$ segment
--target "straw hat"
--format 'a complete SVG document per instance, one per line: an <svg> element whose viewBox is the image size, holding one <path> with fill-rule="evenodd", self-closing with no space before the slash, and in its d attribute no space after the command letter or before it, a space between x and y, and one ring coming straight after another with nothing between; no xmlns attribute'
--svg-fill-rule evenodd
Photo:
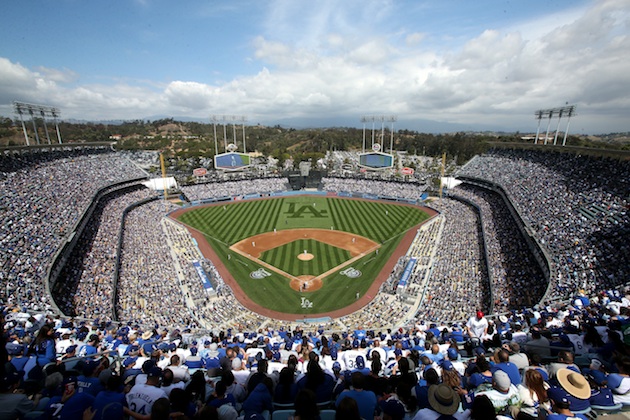
<svg viewBox="0 0 630 420"><path fill-rule="evenodd" d="M589 399L591 395L591 388L586 378L582 375L570 369L562 368L557 371L556 376L563 389L573 396L580 399Z"/></svg>

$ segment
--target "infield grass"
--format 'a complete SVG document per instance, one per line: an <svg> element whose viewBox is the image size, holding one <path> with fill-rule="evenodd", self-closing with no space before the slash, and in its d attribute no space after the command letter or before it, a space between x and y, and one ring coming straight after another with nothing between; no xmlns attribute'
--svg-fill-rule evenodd
<svg viewBox="0 0 630 420"><path fill-rule="evenodd" d="M276 311L300 315L320 314L345 307L355 301L357 293L361 296L365 294L407 231L427 219L428 215L417 207L378 201L369 201L317 196L293 196L213 205L192 209L179 216L178 220L202 232L219 257L243 290L253 301L262 306ZM256 234L297 228L315 228L340 230L364 236L382 245L377 252L372 252L352 263L352 268L361 272L360 277L350 278L337 272L324 278L323 287L316 291L298 292L292 289L287 278L272 271L268 277L255 279L250 277L251 272L258 270L261 266L248 258L231 252L228 246ZM311 274L315 275L327 271L324 267L335 267L350 258L348 251L316 241L300 240L270 250L261 255L262 260L288 273ZM317 257L306 264L295 257L305 249ZM304 305L304 298L313 306ZM309 273L304 272L305 268L310 269Z"/></svg>

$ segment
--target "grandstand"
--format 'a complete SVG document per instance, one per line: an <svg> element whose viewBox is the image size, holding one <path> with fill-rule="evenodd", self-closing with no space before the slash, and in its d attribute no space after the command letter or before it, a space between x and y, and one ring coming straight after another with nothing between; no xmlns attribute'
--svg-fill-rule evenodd
<svg viewBox="0 0 630 420"><path fill-rule="evenodd" d="M426 203L440 214L423 225L378 292L363 309L342 317L302 321L279 321L262 316L241 304L223 280L218 262L202 254L188 231L167 216L177 207L142 186L148 175L126 156L104 146L79 148L56 148L29 153L5 153L0 156L0 188L2 192L0 276L4 282L0 294L15 341L42 327L48 315L56 330L69 327L76 342L82 345L81 322L104 337L128 328L126 336L147 335L150 339L176 347L185 358L191 356L190 347L201 348L197 341L240 343L254 347L256 343L284 344L288 332L299 337L286 351L301 354L302 346L313 351L322 344L321 337L334 333L351 338L363 331L363 338L389 340L411 357L411 347L430 347L429 329L437 331L444 354L449 340L441 336L458 330L479 309L490 315L496 329L507 323L516 335L524 326L527 331L547 317L575 320L564 305L569 301L573 309L588 306L582 298L594 296L610 311L629 307L618 293L630 277L630 220L629 211L630 163L620 161L536 150L497 149L472 159L456 173L463 183ZM245 199L292 189L287 179L278 177L224 181L212 176L212 182L181 187L188 205ZM344 192L406 202L421 202L426 195L426 185L348 177L318 176L317 185L330 194ZM620 331L620 326L592 312L598 326ZM208 279L207 286L200 282L193 260L199 262ZM339 338L340 349L350 351L352 344ZM485 351L490 349L493 337L487 336ZM577 324L586 330L586 315ZM317 351L322 358L331 356L323 351ZM117 352L114 358L124 359L125 355ZM306 371L306 358L299 369ZM251 369L251 359L242 360Z"/></svg>
<svg viewBox="0 0 630 420"><path fill-rule="evenodd" d="M192 281L188 259L205 260L183 232L178 233L177 247L172 242L175 231L165 217L171 205L152 201L153 195L137 183L147 175L120 154L103 148L78 150L2 156L2 182L7 221L3 226L3 276L7 281L2 300L33 310L56 310L59 314L151 323L187 319L183 326L210 327L200 303L227 299L216 291L229 295L211 261L205 261L216 289L212 297ZM627 280L628 234L627 195L628 169L625 163L529 151L501 150L476 157L458 172L461 180L468 181L449 192L450 197L431 204L442 213L442 239L428 241L425 247L436 247L432 257L416 254L419 241L415 241L405 260L398 263L388 282L390 292L409 258L420 258L413 281L427 274L424 288L408 287L403 300L419 304L418 314L435 321L466 319L466 312L450 313L434 298L447 292L457 301L492 312L532 306L544 300L565 299L577 288L593 293L598 287L615 287ZM182 187L183 194L194 204L210 200L227 200L252 194L288 190L286 179L270 178L245 181L216 182ZM426 187L396 182L324 177L320 180L324 190L332 192L349 191L388 198L419 200ZM155 296L170 296L169 317L151 310ZM381 326L398 326L401 321L394 315ZM471 244L480 244L475 252Z"/></svg>

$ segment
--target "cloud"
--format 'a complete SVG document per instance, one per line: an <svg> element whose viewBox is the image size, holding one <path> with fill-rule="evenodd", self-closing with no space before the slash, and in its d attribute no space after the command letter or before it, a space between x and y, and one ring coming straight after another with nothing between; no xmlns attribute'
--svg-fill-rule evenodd
<svg viewBox="0 0 630 420"><path fill-rule="evenodd" d="M184 115L206 119L210 113L246 114L253 120L314 116L321 118L345 116L359 120L360 116L372 113L398 115L399 124L420 119L466 124L483 124L514 129L535 128L533 113L538 109L558 106L568 102L578 104L580 121L593 132L622 131L622 126L605 130L606 121L620 125L630 109L630 99L620 86L630 86L630 61L625 58L630 50L629 14L622 0L601 1L553 15L553 20L538 18L505 28L489 25L460 43L436 44L436 39L451 34L431 32L429 25L392 25L395 3L383 1L338 3L331 1L308 3L279 0L273 2L263 21L263 31L251 37L247 71L223 81L188 80L176 77L165 82L124 79L111 84L81 84L82 76L71 69L42 67L29 68L5 58L0 58L0 104L8 104L15 99L61 106L63 116L78 118L140 118L150 115Z"/></svg>

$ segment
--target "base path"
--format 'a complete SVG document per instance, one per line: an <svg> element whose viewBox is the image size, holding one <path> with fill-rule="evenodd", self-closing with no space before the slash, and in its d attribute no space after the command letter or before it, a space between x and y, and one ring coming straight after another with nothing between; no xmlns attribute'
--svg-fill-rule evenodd
<svg viewBox="0 0 630 420"><path fill-rule="evenodd" d="M195 239L202 254L214 264L226 284L230 287L239 303L250 310L264 316L275 319L296 322L307 319L324 317L339 318L357 311L369 303L378 294L380 287L386 280L400 257L406 253L414 239L419 228L438 214L435 210L425 207L421 207L430 217L426 221L408 230L394 252L379 273L366 293L353 303L343 308L325 313L303 314L291 314L272 310L264 307L254 302L245 294L217 254L207 241L202 233L185 225L191 235ZM248 238L242 242L246 250L255 252L255 248L261 247L257 255L264 251L263 244L256 236L274 236L273 232L263 234ZM303 278L299 276L296 281L295 290L299 291L304 282L312 281L312 286L317 287L315 280L322 281L319 275L318 279L310 278ZM330 235L332 231L349 235L349 245L360 245L360 237L346 232L322 230ZM184 212L193 209L189 207L174 212L169 216L174 220ZM284 232L289 232L293 230L277 231L276 236L284 236ZM320 229L294 229L301 231L323 231ZM294 240L305 238L304 237L288 240L283 243L288 243ZM399 205L406 205L419 207L411 204L395 203ZM343 198L345 199L364 200L353 198ZM224 203L210 205L226 205ZM362 254L357 248L355 252ZM307 284L306 292L310 291ZM356 237L353 244L352 237ZM362 238L371 242L368 238ZM350 248L343 246L346 250Z"/></svg>

